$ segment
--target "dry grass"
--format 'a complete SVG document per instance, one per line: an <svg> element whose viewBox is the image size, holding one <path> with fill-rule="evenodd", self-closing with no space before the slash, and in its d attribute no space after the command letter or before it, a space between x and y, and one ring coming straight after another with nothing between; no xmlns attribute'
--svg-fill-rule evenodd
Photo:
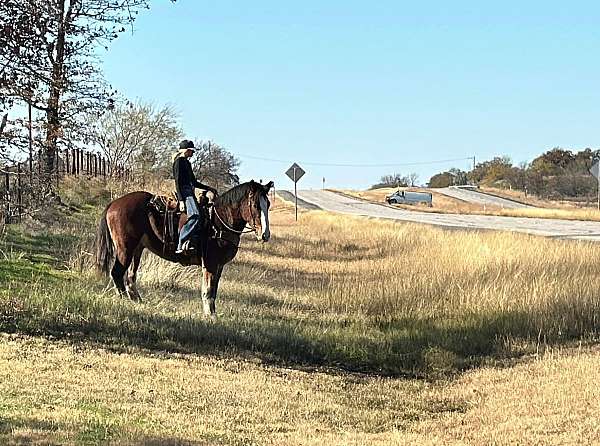
<svg viewBox="0 0 600 446"><path fill-rule="evenodd" d="M0 336L0 440L5 444L134 444L174 445L193 444L327 445L452 444L478 445L499 444L597 444L600 440L599 372L597 351L553 352L512 368L486 368L469 372L453 382L428 383L423 381L374 378L272 367L245 361L188 355L122 353L37 338Z"/></svg>
<svg viewBox="0 0 600 446"><path fill-rule="evenodd" d="M392 206L409 210L414 210L422 212L439 213L466 214L474 214L484 212L483 206L476 204L470 203L439 193L435 189L413 188L405 188L405 190L411 191L428 192L432 194L432 200L433 206L429 207L425 205L409 205L397 204ZM339 191L345 194L370 201L380 203L385 203L386 196L390 195L398 189L396 188L381 188L373 190L359 191L347 190ZM493 206L486 207L486 211L493 212L500 209Z"/></svg>
<svg viewBox="0 0 600 446"><path fill-rule="evenodd" d="M0 329L16 334L0 336L0 443L65 444L288 444L292 445L435 444L588 444L598 441L598 353L595 349L560 350L573 343L594 341L598 333L600 308L600 255L595 244L566 242L508 233L446 231L429 227L330 215L322 212L303 213L297 225L288 207L278 202L272 213L274 239L264 246L247 238L236 261L226 270L218 303L220 320L212 325L200 316L198 271L146 257L140 278L145 304L133 304L102 293L103 284L78 271L59 271L60 267L29 253L0 261ZM11 236L24 252L41 243L42 239Z"/></svg>
<svg viewBox="0 0 600 446"><path fill-rule="evenodd" d="M469 407L464 414L446 413L439 417L418 422L398 443L415 444L511 445L515 444L526 445L585 445L600 444L600 389L597 384L600 374L598 364L600 353L596 350L573 350L568 352L552 351L535 360L507 369L486 368L469 373L447 387L433 389L430 397L434 398L449 394Z"/></svg>
<svg viewBox="0 0 600 446"><path fill-rule="evenodd" d="M493 195L518 201L537 207L545 208L574 210L579 209L592 209L596 208L596 202L593 198L591 202L587 199L581 198L581 201L570 200L554 200L544 199L534 195L528 194L526 197L524 191L507 189L496 188L487 186L480 186L482 191Z"/></svg>
<svg viewBox="0 0 600 446"><path fill-rule="evenodd" d="M394 205L394 207L415 211L448 214L486 215L552 219L595 221L600 221L600 212L593 208L581 208L568 204L547 201L533 200L530 204L543 207L535 209L505 209L495 206L484 206L472 203L467 203L457 199L440 194L433 189L416 189L408 188L407 190L427 191L433 194L433 207L406 205ZM342 190L342 193L377 203L385 203L385 196L389 195L394 192L397 188L384 188L375 190L363 191ZM518 197L505 192L501 194L496 190L488 190L495 195L502 196L507 198L518 199Z"/></svg>

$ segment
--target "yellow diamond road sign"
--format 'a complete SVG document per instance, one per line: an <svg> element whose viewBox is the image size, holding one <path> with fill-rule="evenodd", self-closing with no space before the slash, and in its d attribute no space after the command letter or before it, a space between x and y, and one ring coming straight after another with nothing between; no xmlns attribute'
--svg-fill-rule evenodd
<svg viewBox="0 0 600 446"><path fill-rule="evenodd" d="M286 174L292 181L297 182L301 179L305 172L297 163L294 163L286 172Z"/></svg>

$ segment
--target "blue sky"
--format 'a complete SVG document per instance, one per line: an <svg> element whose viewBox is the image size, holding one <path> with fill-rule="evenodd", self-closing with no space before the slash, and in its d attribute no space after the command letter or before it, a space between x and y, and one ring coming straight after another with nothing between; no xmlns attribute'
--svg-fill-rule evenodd
<svg viewBox="0 0 600 446"><path fill-rule="evenodd" d="M176 106L188 137L216 141L241 158L241 179L274 179L278 188L291 188L291 183L283 173L294 160L308 171L299 186L316 189L324 176L328 187L367 188L385 174L416 172L423 184L435 173L453 167L468 169L469 160L446 163L413 164L476 156L479 161L506 154L516 162L528 161L556 145L570 148L599 147L600 97L600 2L521 2L429 1L413 2L391 1L366 2L352 1L231 1L153 0L151 10L141 14L132 32L119 37L103 57L107 81L127 96ZM309 165L305 163L376 165L397 164L389 167L341 167ZM281 160L277 162L261 161L248 156Z"/></svg>

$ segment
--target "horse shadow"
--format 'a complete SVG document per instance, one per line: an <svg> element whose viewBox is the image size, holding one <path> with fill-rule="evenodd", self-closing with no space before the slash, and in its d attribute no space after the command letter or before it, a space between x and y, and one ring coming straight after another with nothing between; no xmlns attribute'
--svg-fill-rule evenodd
<svg viewBox="0 0 600 446"><path fill-rule="evenodd" d="M333 318L325 323L319 317L311 317L319 310L307 303L283 302L265 293L248 294L227 292L221 297L228 303L223 306L224 315L216 323L201 317L198 299L198 314L164 312L158 315L152 312L153 304L114 303L111 314L101 314L84 319L52 320L35 326L35 334L42 334L76 343L90 343L117 352L139 351L154 355L193 354L227 358L254 358L265 364L305 370L320 370L332 373L358 373L362 375L432 379L455 375L484 364L512 361L534 349L557 345L567 345L600 328L593 312L583 307L574 308L572 303L560 302L526 310L506 310L488 314L465 314L461 320L451 322L421 317L407 317L381 322L368 332L361 332L360 322ZM544 329L549 320L561 321L571 311L581 316L575 325ZM529 350L519 350L507 345L507 338L516 344L529 344ZM28 332L28 324L13 329Z"/></svg>

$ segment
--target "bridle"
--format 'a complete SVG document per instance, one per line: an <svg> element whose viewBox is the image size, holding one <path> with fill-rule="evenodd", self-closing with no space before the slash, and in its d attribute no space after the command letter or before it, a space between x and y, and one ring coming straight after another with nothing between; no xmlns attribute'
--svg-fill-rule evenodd
<svg viewBox="0 0 600 446"><path fill-rule="evenodd" d="M249 223L247 221L245 227L241 230L237 230L232 227L220 216L217 210L215 203L212 204L214 213L221 224L228 231L233 233L239 235L250 233L255 233L258 237L259 233L255 224L256 222L256 217L253 211L254 207L250 204L250 211L254 220L252 225L248 228ZM223 230L219 230L217 234L217 238L221 239ZM251 197L247 197L249 198L249 204L251 201Z"/></svg>
<svg viewBox="0 0 600 446"><path fill-rule="evenodd" d="M217 210L216 206L213 205L213 209L215 214L222 225L229 231L240 235L253 232L256 233L258 232L255 227L248 228L248 230L247 231L246 227L242 230L240 231L233 228L224 221L219 214ZM246 223L247 227L248 223Z"/></svg>

